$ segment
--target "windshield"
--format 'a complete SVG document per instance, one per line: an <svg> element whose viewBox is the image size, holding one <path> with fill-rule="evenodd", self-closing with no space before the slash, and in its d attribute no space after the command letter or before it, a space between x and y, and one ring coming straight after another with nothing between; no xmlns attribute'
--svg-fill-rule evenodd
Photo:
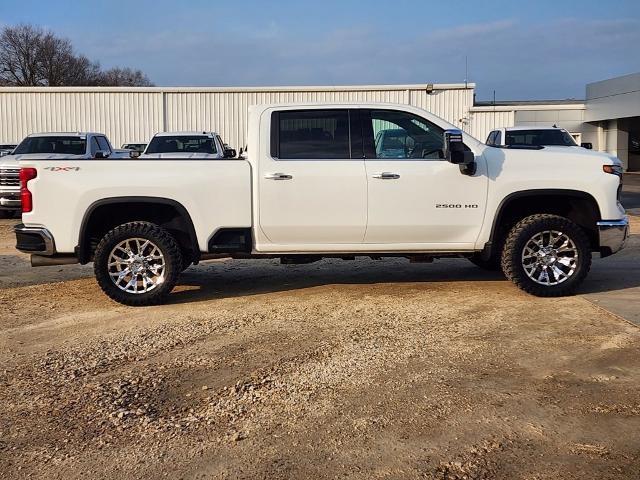
<svg viewBox="0 0 640 480"><path fill-rule="evenodd" d="M203 136L156 136L150 142L146 152L147 154L164 153L194 153L215 154L217 151L213 137Z"/></svg>
<svg viewBox="0 0 640 480"><path fill-rule="evenodd" d="M15 148L16 146L17 145L7 144L0 144L0 150L11 150Z"/></svg>
<svg viewBox="0 0 640 480"><path fill-rule="evenodd" d="M545 129L537 130L533 129L531 130L525 130L507 131L506 134L505 144L508 146L569 146L577 146L572 136L564 130L556 129Z"/></svg>
<svg viewBox="0 0 640 480"><path fill-rule="evenodd" d="M47 136L45 137L28 137L23 140L13 153L16 154L56 154L79 155L84 155L86 151L86 138L67 136Z"/></svg>

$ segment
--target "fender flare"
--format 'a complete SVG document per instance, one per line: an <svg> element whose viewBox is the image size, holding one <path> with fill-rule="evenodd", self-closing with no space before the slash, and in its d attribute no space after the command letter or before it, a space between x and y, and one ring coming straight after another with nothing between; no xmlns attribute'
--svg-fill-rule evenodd
<svg viewBox="0 0 640 480"><path fill-rule="evenodd" d="M569 189L529 189L512 192L503 198L497 208L493 220L489 238L484 247L481 254L483 259L488 259L491 255L494 247L495 239L498 229L507 206L514 200L527 197L546 196L565 196L569 197L587 199L595 205L597 219L601 218L599 206L595 198L587 192L579 190Z"/></svg>
<svg viewBox="0 0 640 480"><path fill-rule="evenodd" d="M78 240L78 244L75 248L76 254L81 263L88 263L90 255L85 237L87 226L95 210L102 206L115 204L130 203L141 203L172 206L175 209L185 222L187 226L187 234L194 252L199 255L200 251L194 224L186 208L180 203L172 199L161 197L139 196L123 196L119 197L110 197L101 199L94 202L86 209L80 227Z"/></svg>

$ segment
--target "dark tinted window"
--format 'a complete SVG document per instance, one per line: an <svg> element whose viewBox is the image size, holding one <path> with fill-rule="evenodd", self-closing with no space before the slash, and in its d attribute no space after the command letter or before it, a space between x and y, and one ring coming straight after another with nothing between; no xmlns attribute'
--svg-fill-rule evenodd
<svg viewBox="0 0 640 480"><path fill-rule="evenodd" d="M495 132L495 136L493 142L494 140L494 145L501 145L501 136L502 132L499 130Z"/></svg>
<svg viewBox="0 0 640 480"><path fill-rule="evenodd" d="M96 137L92 137L90 144L90 153L92 157L94 157L97 151L100 150Z"/></svg>
<svg viewBox="0 0 640 480"><path fill-rule="evenodd" d="M282 159L350 159L349 134L349 116L347 110L307 110L305 111L285 111L279 112L278 128L279 132L278 157Z"/></svg>
<svg viewBox="0 0 640 480"><path fill-rule="evenodd" d="M105 137L101 136L97 136L99 137L96 137L100 148L100 150L104 151L111 152L111 150L107 141Z"/></svg>
<svg viewBox="0 0 640 480"><path fill-rule="evenodd" d="M55 154L80 155L84 155L86 151L86 139L76 137L54 136L48 136L44 137L28 137L24 139L14 152L14 154L38 154L42 153Z"/></svg>
<svg viewBox="0 0 640 480"><path fill-rule="evenodd" d="M422 118L407 112L387 110L371 110L369 118L363 118L365 132L373 137L374 147L374 154L367 148L369 158L387 159L442 159L444 142L443 136L444 130L436 125ZM365 133L365 138L369 137Z"/></svg>
<svg viewBox="0 0 640 480"><path fill-rule="evenodd" d="M538 130L533 129L529 130L506 131L505 144L509 146L577 146L572 136L564 130L556 129L544 129Z"/></svg>
<svg viewBox="0 0 640 480"><path fill-rule="evenodd" d="M123 144L122 148L141 152L146 148L146 144L138 143L129 143L127 144Z"/></svg>
<svg viewBox="0 0 640 480"><path fill-rule="evenodd" d="M496 131L492 131L488 136L486 142L487 145L495 145L495 143Z"/></svg>
<svg viewBox="0 0 640 480"><path fill-rule="evenodd" d="M160 153L198 153L213 154L218 153L213 138L208 136L156 136L150 142L146 152L147 154Z"/></svg>

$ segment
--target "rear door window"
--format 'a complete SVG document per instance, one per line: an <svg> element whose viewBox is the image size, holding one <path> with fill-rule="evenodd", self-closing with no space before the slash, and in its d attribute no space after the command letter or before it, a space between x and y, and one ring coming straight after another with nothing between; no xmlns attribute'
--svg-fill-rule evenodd
<svg viewBox="0 0 640 480"><path fill-rule="evenodd" d="M300 110L275 112L272 125L272 136L272 156L282 159L351 159L349 116L348 109L336 109L326 110L312 109L310 110Z"/></svg>

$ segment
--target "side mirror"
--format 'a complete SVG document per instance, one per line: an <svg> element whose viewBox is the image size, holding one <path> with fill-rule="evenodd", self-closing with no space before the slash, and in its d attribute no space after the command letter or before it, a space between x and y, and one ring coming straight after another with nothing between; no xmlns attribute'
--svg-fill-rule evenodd
<svg viewBox="0 0 640 480"><path fill-rule="evenodd" d="M136 150L132 150L129 155L131 159L132 158L136 158L140 157L141 154L142 153Z"/></svg>
<svg viewBox="0 0 640 480"><path fill-rule="evenodd" d="M459 165L461 173L469 175L475 174L476 169L475 156L472 151L466 149L463 140L462 131L457 129L449 129L444 131L444 158L451 163Z"/></svg>
<svg viewBox="0 0 640 480"><path fill-rule="evenodd" d="M224 158L235 158L236 156L236 150L231 148L228 148L224 150Z"/></svg>
<svg viewBox="0 0 640 480"><path fill-rule="evenodd" d="M96 152L94 158L97 159L105 159L109 157L109 152L101 150L97 151Z"/></svg>
<svg viewBox="0 0 640 480"><path fill-rule="evenodd" d="M591 142L583 142L582 144L581 142L581 147L589 150L593 149L593 146Z"/></svg>

